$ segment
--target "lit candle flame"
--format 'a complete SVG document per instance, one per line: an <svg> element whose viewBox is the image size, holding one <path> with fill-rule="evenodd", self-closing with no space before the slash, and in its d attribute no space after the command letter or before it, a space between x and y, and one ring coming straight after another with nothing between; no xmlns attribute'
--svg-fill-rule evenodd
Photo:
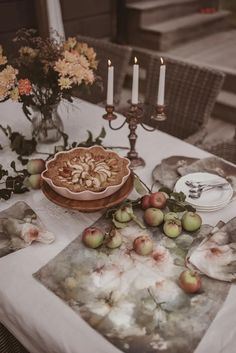
<svg viewBox="0 0 236 353"><path fill-rule="evenodd" d="M111 61L112 60L108 59L108 66L111 66Z"/></svg>
<svg viewBox="0 0 236 353"><path fill-rule="evenodd" d="M137 64L137 57L134 57L134 64Z"/></svg>
<svg viewBox="0 0 236 353"><path fill-rule="evenodd" d="M161 64L162 66L164 63L164 61L162 57L160 58Z"/></svg>

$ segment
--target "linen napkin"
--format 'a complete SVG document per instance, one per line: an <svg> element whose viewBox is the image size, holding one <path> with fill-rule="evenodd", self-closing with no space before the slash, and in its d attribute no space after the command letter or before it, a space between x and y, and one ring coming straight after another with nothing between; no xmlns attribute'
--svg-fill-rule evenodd
<svg viewBox="0 0 236 353"><path fill-rule="evenodd" d="M34 241L40 242L48 244L54 241L55 237L51 232L47 231L35 212L28 206L25 202L19 201L7 209L0 212L0 258L8 254L29 246Z"/></svg>

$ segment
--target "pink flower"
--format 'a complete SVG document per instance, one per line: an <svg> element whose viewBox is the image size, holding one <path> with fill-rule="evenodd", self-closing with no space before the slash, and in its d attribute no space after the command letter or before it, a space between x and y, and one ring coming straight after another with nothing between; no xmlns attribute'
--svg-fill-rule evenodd
<svg viewBox="0 0 236 353"><path fill-rule="evenodd" d="M32 90L32 86L30 81L28 80L30 79L20 79L18 83L18 88L20 96L21 95L28 95L30 94Z"/></svg>

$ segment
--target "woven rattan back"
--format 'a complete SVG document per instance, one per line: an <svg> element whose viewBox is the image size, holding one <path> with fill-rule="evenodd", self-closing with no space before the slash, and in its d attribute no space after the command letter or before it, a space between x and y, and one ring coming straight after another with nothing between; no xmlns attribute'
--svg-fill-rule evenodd
<svg viewBox="0 0 236 353"><path fill-rule="evenodd" d="M235 133L235 137L230 140L223 142L220 143L211 147L209 150L209 152L227 160L235 164L236 164L236 131Z"/></svg>
<svg viewBox="0 0 236 353"><path fill-rule="evenodd" d="M100 102L105 101L106 97L107 71L108 59L110 59L114 68L114 95L116 100L119 100L128 66L132 50L130 47L114 44L107 41L84 36L77 35L77 40L81 42L86 42L89 46L93 47L96 52L97 56L98 64L97 75L101 77L103 84L103 89L95 85L91 89L92 92L80 95L80 97L91 102L96 103Z"/></svg>
<svg viewBox="0 0 236 353"><path fill-rule="evenodd" d="M166 58L166 77L165 100L167 115L167 121L158 124L160 130L164 131L180 138L186 138L200 130L206 123L211 114L218 94L222 86L224 79L224 74L218 71L209 68L203 67L169 58ZM149 103L156 104L159 76L160 58L151 54L148 67L145 100Z"/></svg>

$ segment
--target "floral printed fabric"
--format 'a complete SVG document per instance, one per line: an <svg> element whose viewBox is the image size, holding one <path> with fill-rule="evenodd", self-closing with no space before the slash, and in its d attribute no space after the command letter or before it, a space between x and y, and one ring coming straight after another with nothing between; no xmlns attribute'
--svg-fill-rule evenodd
<svg viewBox="0 0 236 353"><path fill-rule="evenodd" d="M0 257L29 246L32 242L36 241L48 244L54 241L55 238L54 235L46 230L34 211L24 202L17 202L12 206L4 211L0 212Z"/></svg>
<svg viewBox="0 0 236 353"><path fill-rule="evenodd" d="M82 242L80 235L52 260L34 275L37 279L58 296L98 332L123 352L134 353L154 353L158 352L173 353L193 353L224 301L229 289L229 284L202 276L203 290L195 295L187 295L178 285L178 277L184 268L184 260L195 236L186 233L181 234L175 241L166 237L159 228L155 227L142 230L131 221L129 226L121 230L123 238L123 242L120 248L111 250L102 245L96 250L85 247ZM140 256L133 251L133 239L145 233L154 239L154 249L152 254L148 256ZM107 232L111 225L108 219L102 217L93 225ZM212 226L205 226L205 232L211 232Z"/></svg>

